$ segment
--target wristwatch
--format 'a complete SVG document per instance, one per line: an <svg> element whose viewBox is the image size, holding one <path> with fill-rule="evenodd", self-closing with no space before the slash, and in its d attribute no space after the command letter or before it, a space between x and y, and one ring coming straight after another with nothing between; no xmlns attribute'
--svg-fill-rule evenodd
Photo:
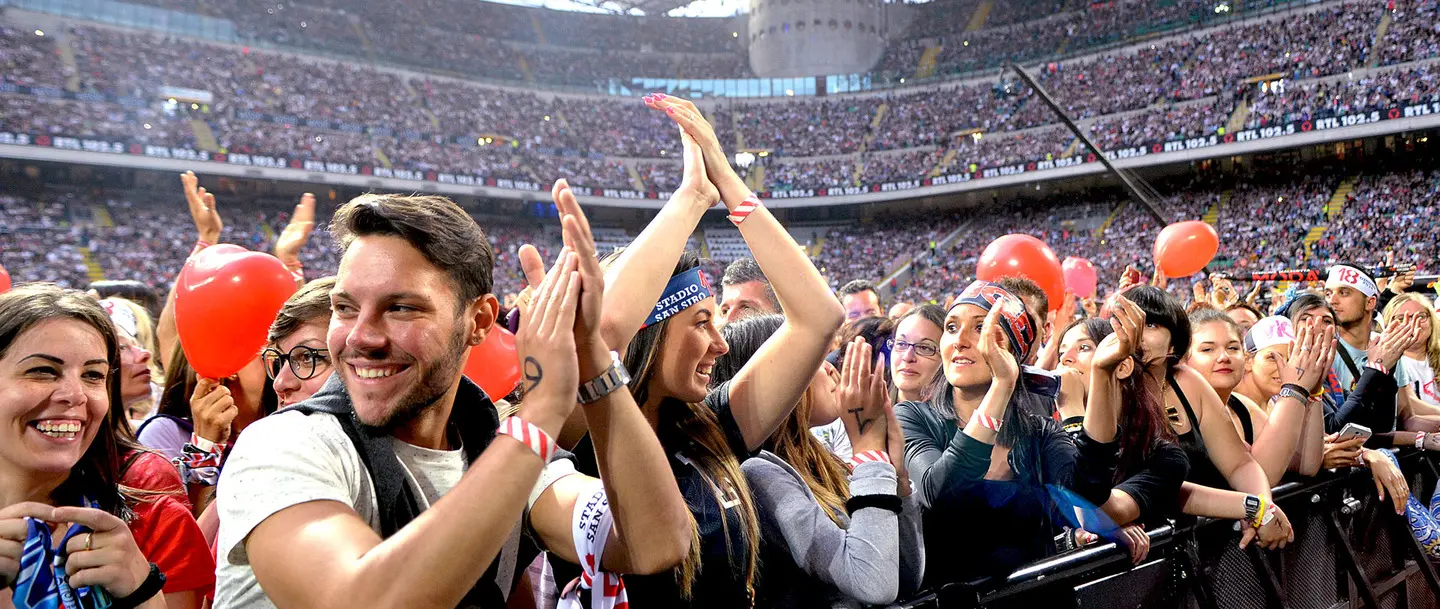
<svg viewBox="0 0 1440 609"><path fill-rule="evenodd" d="M1310 396L1304 391L1296 385L1286 383L1275 397L1276 400L1287 398L1287 397L1296 399L1303 405L1308 405L1310 401Z"/></svg>
<svg viewBox="0 0 1440 609"><path fill-rule="evenodd" d="M577 399L579 404L590 404L598 401L613 392L627 385L632 380L630 374L625 368L617 351L611 351L612 364L608 369L595 378L579 386Z"/></svg>

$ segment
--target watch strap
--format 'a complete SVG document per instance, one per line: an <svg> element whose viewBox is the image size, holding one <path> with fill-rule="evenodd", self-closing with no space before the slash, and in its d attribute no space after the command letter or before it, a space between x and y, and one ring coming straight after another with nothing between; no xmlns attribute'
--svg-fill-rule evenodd
<svg viewBox="0 0 1440 609"><path fill-rule="evenodd" d="M617 351L611 351L612 362L610 367L593 379L579 385L577 392L577 402L583 405L594 403L625 386L631 381L631 376L624 366Z"/></svg>

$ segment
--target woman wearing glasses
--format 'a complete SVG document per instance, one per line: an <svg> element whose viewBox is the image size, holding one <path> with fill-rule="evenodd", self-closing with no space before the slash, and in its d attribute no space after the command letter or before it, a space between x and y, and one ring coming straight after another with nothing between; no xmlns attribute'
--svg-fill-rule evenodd
<svg viewBox="0 0 1440 609"><path fill-rule="evenodd" d="M940 373L939 345L945 314L945 310L937 305L927 304L910 311L899 320L894 337L889 345L892 386L892 400L898 402L927 402L930 396L927 390Z"/></svg>
<svg viewBox="0 0 1440 609"><path fill-rule="evenodd" d="M323 386L333 371L332 362L325 341L331 315L329 295L335 284L335 277L327 277L307 283L286 302L270 328L268 346L262 353L267 373L271 380L281 409L308 399Z"/></svg>

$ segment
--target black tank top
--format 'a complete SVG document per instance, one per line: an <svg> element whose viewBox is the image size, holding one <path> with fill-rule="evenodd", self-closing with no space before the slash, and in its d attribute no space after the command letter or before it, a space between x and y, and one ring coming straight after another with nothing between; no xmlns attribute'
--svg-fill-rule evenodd
<svg viewBox="0 0 1440 609"><path fill-rule="evenodd" d="M1211 461L1200 431L1198 419L1187 397L1173 376L1167 376L1167 381L1176 394L1189 420L1190 430L1177 438L1189 461L1190 465L1187 481L1206 486L1223 489L1230 488L1228 482Z"/></svg>
<svg viewBox="0 0 1440 609"><path fill-rule="evenodd" d="M1228 406L1238 419L1241 425L1243 432L1243 438L1247 445L1253 445L1254 441L1254 434L1253 423L1247 407L1237 397L1232 394L1227 401Z"/></svg>

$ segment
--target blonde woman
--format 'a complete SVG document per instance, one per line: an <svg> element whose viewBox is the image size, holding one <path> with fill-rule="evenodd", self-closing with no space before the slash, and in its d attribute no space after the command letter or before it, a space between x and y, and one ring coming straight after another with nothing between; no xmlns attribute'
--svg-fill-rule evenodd
<svg viewBox="0 0 1440 609"><path fill-rule="evenodd" d="M1416 319L1418 332L1414 341L1407 346L1399 364L1416 395L1429 404L1440 405L1440 386L1437 386L1436 371L1440 369L1440 322L1433 304L1423 295L1414 293L1405 293L1395 297L1384 309L1383 318L1387 327L1391 325L1393 320Z"/></svg>

